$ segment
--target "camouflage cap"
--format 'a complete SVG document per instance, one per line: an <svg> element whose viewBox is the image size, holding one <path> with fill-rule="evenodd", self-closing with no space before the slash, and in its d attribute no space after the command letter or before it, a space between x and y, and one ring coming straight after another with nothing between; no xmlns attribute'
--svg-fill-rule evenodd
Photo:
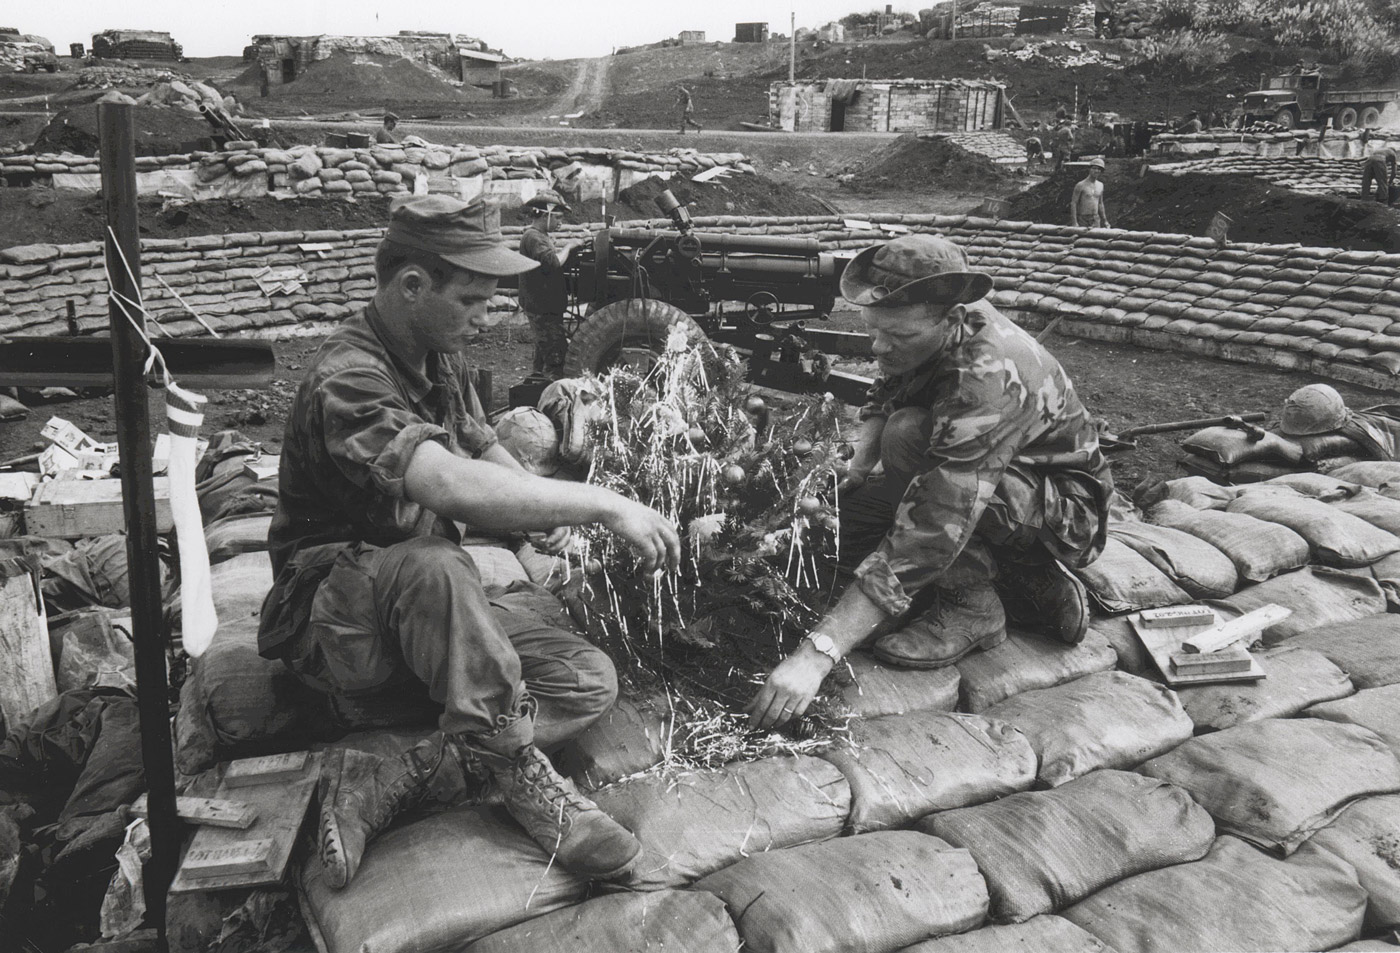
<svg viewBox="0 0 1400 953"><path fill-rule="evenodd" d="M544 209L557 208L563 210L567 210L571 207L556 190L547 188L538 191L529 199L524 202L524 207L532 209Z"/></svg>
<svg viewBox="0 0 1400 953"><path fill-rule="evenodd" d="M419 196L407 196L394 200L390 210L390 221L385 240L433 254L452 265L479 274L498 277L519 274L538 267L539 262L510 250L504 243L500 229L498 208L478 199L468 202L441 193Z"/></svg>
<svg viewBox="0 0 1400 953"><path fill-rule="evenodd" d="M872 307L901 306L918 303L968 303L985 297L992 289L992 278L985 273L970 271L962 249L949 240L929 234L911 234L861 251L845 268L840 281L841 296L853 304Z"/></svg>
<svg viewBox="0 0 1400 953"><path fill-rule="evenodd" d="M1348 412L1342 397L1334 388L1325 384L1312 384L1296 389L1285 401L1281 417L1280 429L1284 434L1292 436L1304 436L1324 433L1338 429L1346 420Z"/></svg>

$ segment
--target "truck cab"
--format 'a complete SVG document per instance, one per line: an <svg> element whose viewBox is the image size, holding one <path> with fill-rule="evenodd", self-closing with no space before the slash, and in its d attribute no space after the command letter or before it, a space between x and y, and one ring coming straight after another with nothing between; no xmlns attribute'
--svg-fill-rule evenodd
<svg viewBox="0 0 1400 953"><path fill-rule="evenodd" d="M1261 88L1246 94L1244 99L1245 123L1263 121L1272 122L1285 129L1291 129L1302 123L1313 122L1324 103L1326 82L1319 70L1299 68L1286 74L1261 78Z"/></svg>

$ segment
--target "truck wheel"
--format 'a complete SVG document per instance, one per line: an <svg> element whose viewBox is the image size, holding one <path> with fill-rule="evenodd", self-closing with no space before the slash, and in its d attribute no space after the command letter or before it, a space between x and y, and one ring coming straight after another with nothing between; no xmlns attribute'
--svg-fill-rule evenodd
<svg viewBox="0 0 1400 953"><path fill-rule="evenodd" d="M1291 130L1296 127L1297 121L1296 114L1290 109L1285 107L1277 111L1272 118L1273 123L1285 130Z"/></svg>
<svg viewBox="0 0 1400 953"><path fill-rule="evenodd" d="M1373 105L1368 105L1361 110L1359 121L1361 125L1366 128L1378 128L1381 124L1381 112L1379 108Z"/></svg>
<svg viewBox="0 0 1400 953"><path fill-rule="evenodd" d="M686 327L694 340L704 336L704 331L687 313L670 304L656 299L634 298L615 302L597 310L581 326L570 342L564 366L565 375L572 377L588 373L597 373L633 357L639 352L661 353L673 327Z"/></svg>
<svg viewBox="0 0 1400 953"><path fill-rule="evenodd" d="M1358 118L1358 111L1353 107L1349 106L1343 108L1337 115L1335 124L1338 129L1349 130L1356 127Z"/></svg>

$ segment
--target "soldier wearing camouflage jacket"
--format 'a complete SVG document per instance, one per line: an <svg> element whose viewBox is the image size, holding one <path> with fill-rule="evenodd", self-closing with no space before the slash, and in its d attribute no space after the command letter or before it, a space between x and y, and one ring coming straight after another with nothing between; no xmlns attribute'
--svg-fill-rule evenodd
<svg viewBox="0 0 1400 953"><path fill-rule="evenodd" d="M760 725L780 724L802 714L835 661L864 642L886 663L919 668L937 668L1004 640L1006 617L1072 644L1082 638L1087 625L1087 596L1069 570L1094 560L1103 548L1112 478L1097 440L1097 429L1060 364L1038 342L983 300L992 287L989 275L969 271L958 246L933 236L913 235L865 250L849 265L842 280L843 295L860 306L882 371L862 412L861 439L840 499L842 559L855 567L853 584L797 650L776 668L749 708Z"/></svg>

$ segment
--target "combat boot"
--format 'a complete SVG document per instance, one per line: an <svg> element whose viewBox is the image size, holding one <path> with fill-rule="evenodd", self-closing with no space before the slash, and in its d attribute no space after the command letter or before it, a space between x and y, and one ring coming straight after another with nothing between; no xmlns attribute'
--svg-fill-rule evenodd
<svg viewBox="0 0 1400 953"><path fill-rule="evenodd" d="M398 757L390 759L354 749L333 749L325 754L319 785L320 821L319 851L326 882L335 889L343 888L355 875L367 843L384 829L400 813L427 802L450 804L480 799L489 784L489 774L460 742L437 731Z"/></svg>
<svg viewBox="0 0 1400 953"><path fill-rule="evenodd" d="M524 745L512 756L473 746L471 750L490 773L499 787L506 809L533 839L563 867L597 880L619 879L628 872L641 852L641 845L633 835L589 800L578 794L571 784L559 775L543 752L532 745Z"/></svg>
<svg viewBox="0 0 1400 953"><path fill-rule="evenodd" d="M996 586L1010 619L1017 625L1070 645L1078 644L1086 634L1089 617L1089 606L1087 593L1083 583L1055 559L1042 564L1024 564L1003 560Z"/></svg>
<svg viewBox="0 0 1400 953"><path fill-rule="evenodd" d="M954 589L938 588L931 606L902 627L878 639L873 646L873 653L880 660L896 666L923 669L933 669L950 665L974 651L981 651L999 644L1006 639L1005 616L1002 605L990 583L983 582Z"/></svg>

